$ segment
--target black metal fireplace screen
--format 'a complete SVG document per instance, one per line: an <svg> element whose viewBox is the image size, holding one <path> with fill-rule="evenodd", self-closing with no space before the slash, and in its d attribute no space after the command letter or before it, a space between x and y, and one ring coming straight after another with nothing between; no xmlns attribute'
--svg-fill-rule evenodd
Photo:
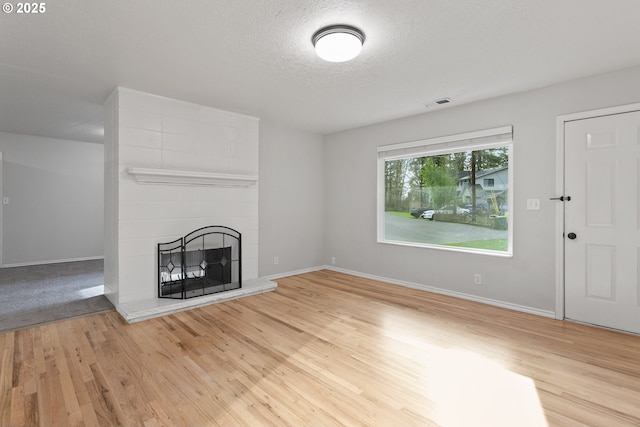
<svg viewBox="0 0 640 427"><path fill-rule="evenodd" d="M183 299L226 291L241 288L241 233L228 227L220 226L207 226L194 231L179 239L166 243L158 243L158 296L162 298Z"/></svg>

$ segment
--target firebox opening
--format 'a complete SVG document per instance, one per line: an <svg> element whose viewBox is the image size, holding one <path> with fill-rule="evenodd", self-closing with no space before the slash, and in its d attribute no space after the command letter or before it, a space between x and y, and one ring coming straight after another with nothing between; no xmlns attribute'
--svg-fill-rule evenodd
<svg viewBox="0 0 640 427"><path fill-rule="evenodd" d="M215 226L210 226L196 230L182 238L171 242L158 244L158 297L163 298L183 299L241 288L241 233L227 227Z"/></svg>

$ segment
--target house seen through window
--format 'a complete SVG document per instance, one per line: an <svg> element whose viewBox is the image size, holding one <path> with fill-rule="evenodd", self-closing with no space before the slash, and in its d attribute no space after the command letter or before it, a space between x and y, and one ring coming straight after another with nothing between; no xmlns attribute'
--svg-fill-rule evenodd
<svg viewBox="0 0 640 427"><path fill-rule="evenodd" d="M507 133L502 127L497 135L464 135L449 137L453 141L423 141L379 148L379 184L378 241L386 243L404 244L509 256L512 252L511 232L510 161L512 151L511 130L510 126Z"/></svg>

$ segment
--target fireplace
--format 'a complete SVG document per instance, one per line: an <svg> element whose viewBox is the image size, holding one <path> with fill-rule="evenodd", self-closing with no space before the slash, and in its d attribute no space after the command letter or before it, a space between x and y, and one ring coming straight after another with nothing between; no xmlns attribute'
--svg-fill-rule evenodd
<svg viewBox="0 0 640 427"><path fill-rule="evenodd" d="M208 226L196 230L174 241L158 244L158 298L184 299L242 288L241 271L241 233L228 227L220 226Z"/></svg>

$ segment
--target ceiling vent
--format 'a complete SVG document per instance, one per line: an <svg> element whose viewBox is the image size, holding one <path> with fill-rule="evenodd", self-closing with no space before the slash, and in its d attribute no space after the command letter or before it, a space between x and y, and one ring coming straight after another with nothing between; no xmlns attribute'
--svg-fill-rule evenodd
<svg viewBox="0 0 640 427"><path fill-rule="evenodd" d="M425 103L425 107L428 108L434 107L435 106L444 105L452 102L453 101L449 98L441 98L436 100L435 100Z"/></svg>

